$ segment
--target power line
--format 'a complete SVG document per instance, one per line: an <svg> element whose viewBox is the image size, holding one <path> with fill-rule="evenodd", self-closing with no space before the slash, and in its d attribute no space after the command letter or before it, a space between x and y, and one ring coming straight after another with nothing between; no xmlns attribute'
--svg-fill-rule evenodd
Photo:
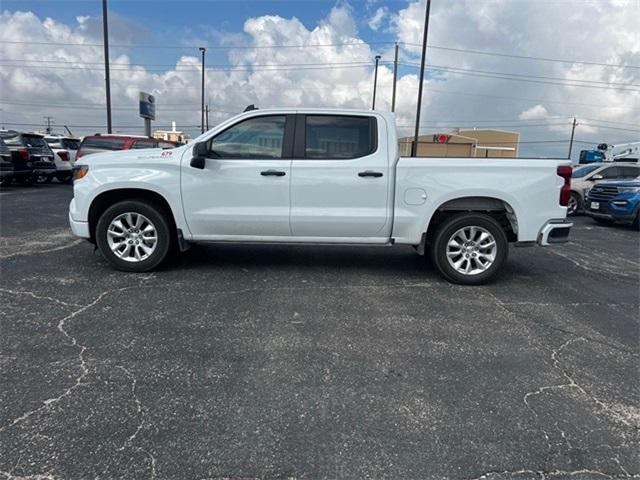
<svg viewBox="0 0 640 480"><path fill-rule="evenodd" d="M371 67L370 62L352 62L350 63L342 63L294 64L280 64L264 65L257 68L249 66L245 67L207 67L207 70L220 71L278 71L332 69L357 68L362 68ZM77 70L102 71L103 69L99 68L75 66L75 67L58 66L24 65L0 64L0 67L57 70ZM199 66L195 64L186 68L182 68L183 66L174 67L174 71L183 72L194 72L201 73ZM120 66L110 68L111 71L132 71L136 68ZM165 73L167 69L145 69L146 72L159 73ZM140 69L145 67L136 67Z"/></svg>
<svg viewBox="0 0 640 480"><path fill-rule="evenodd" d="M612 126L597 124L584 123L580 123L580 125L584 126L588 126L606 129L624 131L632 132L636 132L640 133L640 129L634 129L624 128Z"/></svg>
<svg viewBox="0 0 640 480"><path fill-rule="evenodd" d="M291 44L269 45L230 45L226 46L220 45L204 45L206 49L218 49L222 50L235 49L248 49L246 50L259 49L290 48L319 48L330 47L353 46L361 46L376 45L393 44L396 42L367 42L361 41L359 42L348 42L320 44ZM111 47L118 48L166 49L197 49L203 45L167 45L157 44L153 45L137 44L110 44ZM54 46L102 47L102 44L86 43L56 42L16 41L1 40L0 43L11 44L43 45Z"/></svg>
<svg viewBox="0 0 640 480"><path fill-rule="evenodd" d="M480 55L493 56L531 60L571 64L579 64L599 66L615 68L621 68L640 69L640 66L620 64L613 64L600 62L563 59L522 55L501 53L467 49L429 45L428 48L432 49L465 53ZM405 42L400 42L404 45L419 47L422 45Z"/></svg>
<svg viewBox="0 0 640 480"><path fill-rule="evenodd" d="M559 85L564 86L571 86L588 88L605 89L627 91L640 92L640 89L620 87L618 86L593 85L580 83L569 83L558 77L547 77L558 80L556 81L538 80L536 76L530 76L522 74L515 74L500 72L493 72L470 69L465 69L454 67L437 66L428 66L427 69L477 77L488 78L492 78L522 82ZM402 63L402 65L419 68L417 65L409 63ZM572 80L586 83L592 81L582 80ZM626 85L636 87L640 87L640 85L630 84Z"/></svg>

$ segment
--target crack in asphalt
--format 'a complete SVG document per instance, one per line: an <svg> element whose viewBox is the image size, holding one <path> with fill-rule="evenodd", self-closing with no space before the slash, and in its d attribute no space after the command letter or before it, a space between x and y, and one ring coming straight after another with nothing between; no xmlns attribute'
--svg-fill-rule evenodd
<svg viewBox="0 0 640 480"><path fill-rule="evenodd" d="M81 307L81 305L74 303L66 302L53 297L37 295L36 293L30 291L22 290L11 290L3 288L0 288L0 292L9 294L14 295L26 295L36 299L50 301L66 307Z"/></svg>
<svg viewBox="0 0 640 480"><path fill-rule="evenodd" d="M631 474L609 474L598 470L584 469L568 471L569 470L552 470L548 471L544 470L537 470L524 469L520 470L514 470L494 471L486 472L477 477L469 478L465 480L491 480L492 477L499 476L510 476L526 474L533 474L539 476L541 480L561 476L595 475L611 479L629 479L640 478L640 474L629 475Z"/></svg>
<svg viewBox="0 0 640 480"><path fill-rule="evenodd" d="M68 396L75 390L82 385L84 378L90 373L84 355L87 347L79 343L76 337L70 334L65 328L65 323L96 305L106 296L113 293L117 293L134 288L140 288L144 282L148 281L153 276L147 276L141 280L140 284L102 292L92 301L67 315L58 321L57 328L68 341L68 344L79 349L77 357L79 361L79 365L81 372L73 384L58 396L45 399L40 407L26 412L0 428L1 432L20 423L34 415L44 410L50 410L52 406Z"/></svg>
<svg viewBox="0 0 640 480"><path fill-rule="evenodd" d="M586 389L576 382L566 369L561 366L558 356L562 350L573 343L580 341L587 341L582 337L569 339L551 353L551 358L553 361L553 367L561 372L568 381L567 383L543 386L534 391L529 392L524 395L523 400L527 407L538 417L537 413L533 407L529 404L528 398L542 393L549 390L553 390L569 388L575 389L594 402L601 408L609 413L612 418L628 427L633 427L635 426L604 402L592 394L586 391Z"/></svg>

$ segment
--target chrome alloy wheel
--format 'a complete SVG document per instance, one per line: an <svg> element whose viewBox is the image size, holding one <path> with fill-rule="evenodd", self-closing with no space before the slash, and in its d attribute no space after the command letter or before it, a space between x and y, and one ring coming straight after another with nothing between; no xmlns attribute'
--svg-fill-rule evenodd
<svg viewBox="0 0 640 480"><path fill-rule="evenodd" d="M139 262L145 260L155 251L158 241L156 228L148 218L138 213L128 212L119 215L112 220L107 230L107 238L108 244L112 252L119 258L128 262Z"/></svg>
<svg viewBox="0 0 640 480"><path fill-rule="evenodd" d="M458 272L465 275L474 275L479 274L485 271L494 263L497 252L497 246L495 238L489 231L482 227L476 226L465 226L454 233L449 239L447 243L446 253L449 264Z"/></svg>
<svg viewBox="0 0 640 480"><path fill-rule="evenodd" d="M578 200L574 195L570 195L569 202L567 208L567 213L568 215L572 215L576 213L578 209Z"/></svg>

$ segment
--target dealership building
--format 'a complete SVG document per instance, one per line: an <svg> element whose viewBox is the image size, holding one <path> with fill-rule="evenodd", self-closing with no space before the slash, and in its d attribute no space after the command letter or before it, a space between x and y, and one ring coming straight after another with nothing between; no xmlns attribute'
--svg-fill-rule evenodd
<svg viewBox="0 0 640 480"><path fill-rule="evenodd" d="M448 133L442 133L419 135L418 140L417 156L424 157L482 157L486 158L517 157L520 133L515 132L491 129L477 129L465 130L457 128ZM404 137L399 140L400 156L411 156L413 137Z"/></svg>

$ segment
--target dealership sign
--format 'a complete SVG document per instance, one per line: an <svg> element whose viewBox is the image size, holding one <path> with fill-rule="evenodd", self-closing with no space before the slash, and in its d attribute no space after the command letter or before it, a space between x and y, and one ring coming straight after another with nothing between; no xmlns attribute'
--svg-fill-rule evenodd
<svg viewBox="0 0 640 480"><path fill-rule="evenodd" d="M155 100L154 96L148 93L144 92L139 92L139 113L140 117L151 120L155 120Z"/></svg>

